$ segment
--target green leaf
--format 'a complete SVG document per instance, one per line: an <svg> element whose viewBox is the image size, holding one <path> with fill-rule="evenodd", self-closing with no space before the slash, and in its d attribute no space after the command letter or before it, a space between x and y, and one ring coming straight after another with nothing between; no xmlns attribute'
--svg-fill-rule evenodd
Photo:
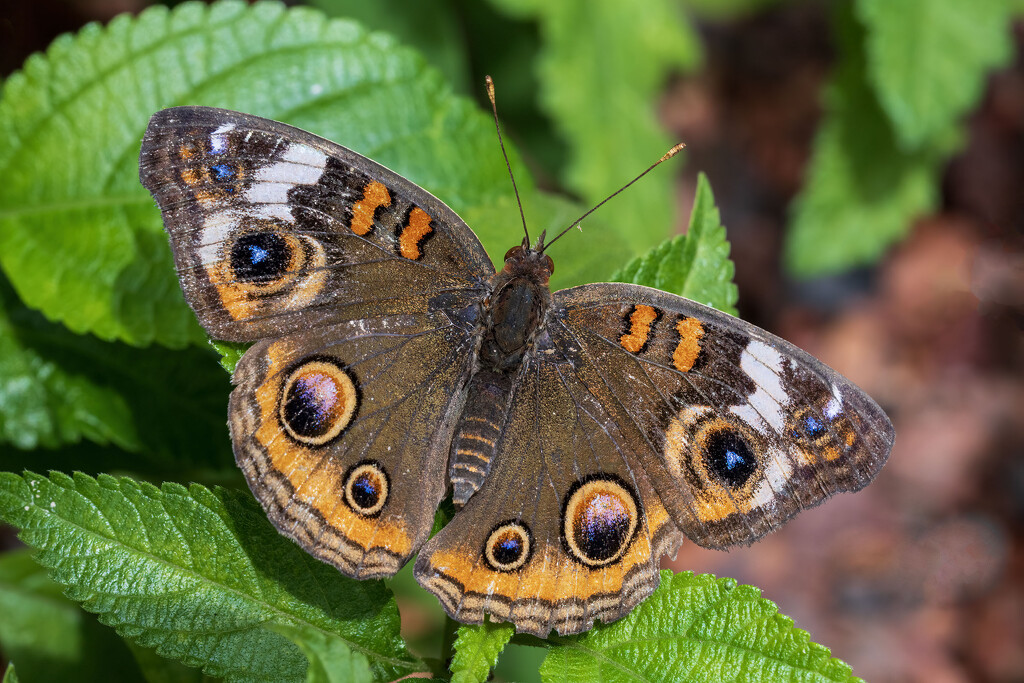
<svg viewBox="0 0 1024 683"><path fill-rule="evenodd" d="M135 658L135 660L145 679L146 683L207 683L221 680L206 675L200 670L161 656L152 649L140 646L130 641L122 641L127 644Z"/></svg>
<svg viewBox="0 0 1024 683"><path fill-rule="evenodd" d="M666 241L640 257L635 258L613 276L613 280L648 286L674 293L716 308L732 315L738 314L735 307L739 292L733 282L734 264L729 258L730 247L707 177L700 172L688 230L686 234Z"/></svg>
<svg viewBox="0 0 1024 683"><path fill-rule="evenodd" d="M36 558L71 597L132 641L229 681L303 681L308 661L291 641L266 627L288 625L320 631L325 639L337 639L367 658L376 679L390 680L422 668L400 642L398 609L381 581L351 581L326 564L317 561L275 531L250 495L166 483L160 488L125 478L74 476L0 473L0 517L20 529L19 538L38 550Z"/></svg>
<svg viewBox="0 0 1024 683"><path fill-rule="evenodd" d="M458 636L454 644L455 653L451 665L452 683L482 683L486 681L500 654L513 635L515 628L508 623L494 624L486 622L478 626L464 625L459 627Z"/></svg>
<svg viewBox="0 0 1024 683"><path fill-rule="evenodd" d="M654 103L670 70L694 66L698 58L698 40L674 0L652 0L642 3L629 3L618 0L568 0L547 3L540 0L491 0L493 4L518 17L536 17L540 23L544 49L538 58L541 105L571 148L571 159L564 181L592 205L608 196L665 152L676 140L670 140L656 119ZM650 247L669 233L673 224L673 209L667 199L672 193L672 174L661 168L601 209L603 219L618 230L634 253Z"/></svg>
<svg viewBox="0 0 1024 683"><path fill-rule="evenodd" d="M64 367L41 354L19 335L19 323L27 312L0 273L0 444L7 443L23 449L42 447L54 448L87 439L99 444L115 444L124 449L137 450L142 446L132 420L131 410L124 397L108 386L98 385L72 367Z"/></svg>
<svg viewBox="0 0 1024 683"><path fill-rule="evenodd" d="M28 550L12 550L0 555L0 640L5 658L17 663L20 678L28 683L51 681L101 681L142 682L143 678L128 648L114 632L98 623L95 617L84 612L62 594L59 586L47 577L45 571L33 561Z"/></svg>
<svg viewBox="0 0 1024 683"><path fill-rule="evenodd" d="M15 671L14 663L9 663L1 683L19 683L19 678Z"/></svg>
<svg viewBox="0 0 1024 683"><path fill-rule="evenodd" d="M890 123L865 79L862 31L850 14L841 12L837 22L843 56L833 80L826 90L826 117L817 133L803 191L794 201L785 250L787 266L795 274L803 277L838 271L875 261L888 246L909 232L913 219L935 207L940 164L957 145L957 134L950 128L924 148L909 152L901 149Z"/></svg>
<svg viewBox="0 0 1024 683"><path fill-rule="evenodd" d="M676 575L662 570L660 588L627 617L610 625L600 626L581 636L551 638L553 646L540 669L543 681L575 682L657 681L670 680L681 683L756 682L822 682L857 681L846 664L831 657L828 649L810 641L807 633L795 627L791 619L778 613L777 605L761 597L756 587L738 586L734 580L686 572Z"/></svg>
<svg viewBox="0 0 1024 683"><path fill-rule="evenodd" d="M251 345L250 343L231 342L227 342L215 340L210 340L211 346L219 353L221 357L219 362L222 368L229 373L233 373L236 366L241 357Z"/></svg>
<svg viewBox="0 0 1024 683"><path fill-rule="evenodd" d="M233 467L224 415L229 383L208 349L191 348L177 352L160 347L140 349L120 343L107 343L89 335L77 335L24 306L0 276L0 416L0 442L7 440L22 448L68 445L87 439L98 444L112 443L125 451L143 454L120 459L105 457L107 465L139 472L161 472L195 466L222 468ZM72 462L72 468L95 470L92 461ZM33 453L32 467L39 466ZM0 465L7 459L1 454Z"/></svg>
<svg viewBox="0 0 1024 683"><path fill-rule="evenodd" d="M869 78L886 113L894 125L900 145L905 150L915 149L943 134L979 100L989 70L1006 63L1012 54L1011 3L1007 0L975 0L971 2L936 2L932 0L856 0L857 15L867 28L866 45Z"/></svg>
<svg viewBox="0 0 1024 683"><path fill-rule="evenodd" d="M443 74L446 80L460 92L465 92L468 87L481 88L483 83L470 84L464 33L464 28L451 0L432 0L428 2L409 2L405 0L376 0L372 3L361 0L310 0L310 4L332 17L342 17L355 20L371 30L389 32L402 42L417 49L435 67Z"/></svg>
<svg viewBox="0 0 1024 683"><path fill-rule="evenodd" d="M287 637L301 649L309 661L306 677L306 683L371 683L373 676L368 661L363 653L355 652L343 641L335 637L330 637L321 631L311 628L288 624L272 626L273 630Z"/></svg>
<svg viewBox="0 0 1024 683"><path fill-rule="evenodd" d="M121 15L104 28L94 24L55 41L45 54L35 55L3 84L0 103L0 255L0 263L24 302L74 330L142 346L153 341L175 347L206 341L190 310L184 305L158 210L138 181L137 159L142 134L152 113L166 106L189 104L221 106L289 122L349 146L422 184L458 211L509 191L506 170L495 149L492 122L468 100L454 96L439 74L420 57L382 34L369 34L352 22L328 19L316 11L269 2L248 5L234 0L212 4L184 3L172 10L153 6L135 17ZM528 175L519 174L524 193L532 191ZM510 245L507 235L500 245L486 245L502 252Z"/></svg>

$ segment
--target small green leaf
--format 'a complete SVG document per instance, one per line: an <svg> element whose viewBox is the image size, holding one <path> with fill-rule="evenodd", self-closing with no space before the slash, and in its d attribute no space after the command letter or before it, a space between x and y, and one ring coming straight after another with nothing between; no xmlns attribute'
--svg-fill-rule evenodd
<svg viewBox="0 0 1024 683"><path fill-rule="evenodd" d="M219 353L221 357L219 362L222 368L229 373L233 373L236 366L241 357L252 344L247 343L229 342L210 339L210 344Z"/></svg>
<svg viewBox="0 0 1024 683"><path fill-rule="evenodd" d="M688 230L686 234L666 241L640 257L635 258L613 276L613 280L648 286L674 293L716 308L732 315L738 314L735 307L739 292L733 282L734 264L729 258L730 247L707 177L700 172Z"/></svg>
<svg viewBox="0 0 1024 683"><path fill-rule="evenodd" d="M867 28L866 47L870 80L886 113L893 122L901 148L912 151L945 132L980 99L988 71L1007 62L1012 54L1011 4L1006 0L975 0L971 2L936 2L932 0L857 0L855 5L858 16Z"/></svg>
<svg viewBox="0 0 1024 683"><path fill-rule="evenodd" d="M405 649L400 638L398 609L382 581L351 581L326 564L317 561L275 531L251 496L168 483L161 488L124 478L75 476L0 473L0 517L20 529L19 538L38 550L36 558L69 595L127 639L229 681L304 681L308 662L296 645L267 626L290 625L321 632L328 639L338 639L367 658L376 679L390 680L423 668Z"/></svg>
<svg viewBox="0 0 1024 683"><path fill-rule="evenodd" d="M23 449L41 447L54 448L87 439L99 444L115 444L123 449L138 450L142 445L132 420L131 410L123 397L110 387L97 384L71 367L66 368L42 355L18 333L26 331L18 326L27 312L0 273L0 444L6 442Z"/></svg>
<svg viewBox="0 0 1024 683"><path fill-rule="evenodd" d="M112 443L125 451L141 454L116 462L116 458L104 457L108 465L137 472L167 472L168 468L195 467L223 468L232 462L225 420L225 404L230 385L208 350L195 348L175 351L160 347L141 349L118 343L106 343L90 335L79 335L25 307L0 275L0 442L9 441L22 448L75 444L84 439L103 445ZM71 468L93 470L95 460L85 459Z"/></svg>
<svg viewBox="0 0 1024 683"><path fill-rule="evenodd" d="M492 122L468 100L457 97L422 58L383 35L367 33L351 21L331 20L308 8L287 9L279 2L246 3L232 0L210 4L185 2L172 10L153 6L135 17L122 14L105 27L93 24L55 41L45 54L35 55L3 84L0 104L0 263L24 302L74 330L142 346L154 341L176 348L206 339L182 298L160 217L151 197L138 182L138 148L150 115L163 107L184 104L221 106L289 122L356 149L425 186L457 210L483 203L509 188L505 168L495 146ZM523 192L533 191L528 174L518 176ZM507 249L507 238L494 248Z"/></svg>
<svg viewBox="0 0 1024 683"><path fill-rule="evenodd" d="M831 657L828 649L810 641L807 633L795 627L791 619L778 613L777 605L761 597L756 587L738 586L734 580L686 572L676 575L662 570L660 588L626 618L609 625L597 627L582 636L551 638L553 646L541 667L542 680L563 682L674 681L681 683L717 683L724 680L740 683L820 682L858 682L846 664Z"/></svg>
<svg viewBox="0 0 1024 683"><path fill-rule="evenodd" d="M924 148L908 152L901 149L891 125L865 79L862 29L848 12L840 11L836 22L843 55L833 80L826 90L826 116L816 136L804 188L793 204L790 228L786 238L785 253L788 268L799 277L834 272L875 261L887 247L907 234L914 218L934 208L940 164L956 146L958 136L953 129L945 130Z"/></svg>
<svg viewBox="0 0 1024 683"><path fill-rule="evenodd" d="M63 595L60 588L32 558L29 550L10 550L0 555L0 643L6 658L17 663L21 678L30 683L34 681L112 681L142 683L143 678L130 651L114 632L98 623L95 617L85 612Z"/></svg>
<svg viewBox="0 0 1024 683"><path fill-rule="evenodd" d="M15 671L15 668L13 662L8 665L1 683L19 683L19 679Z"/></svg>
<svg viewBox="0 0 1024 683"><path fill-rule="evenodd" d="M504 623L496 624L486 622L477 626L464 625L459 627L458 636L454 644L455 654L451 665L452 683L482 683L486 681L500 654L513 635L515 630L511 624Z"/></svg>
<svg viewBox="0 0 1024 683"><path fill-rule="evenodd" d="M306 675L306 683L372 683L373 677L369 663L362 653L355 652L342 640L336 637L331 637L319 630L291 624L272 625L273 630L287 637L299 647L307 657L309 664Z"/></svg>
<svg viewBox="0 0 1024 683"><path fill-rule="evenodd" d="M677 2L670 0L650 0L639 4L615 0L563 0L555 3L536 0L492 0L492 4L518 17L538 18L544 46L536 67L540 81L540 103L571 148L571 160L563 180L592 205L608 196L665 152L674 143L657 122L654 103L671 69L692 67L698 59L699 43ZM666 198L671 196L672 174L660 168L601 209L602 220L619 231L634 254L662 240L673 224L673 208Z"/></svg>

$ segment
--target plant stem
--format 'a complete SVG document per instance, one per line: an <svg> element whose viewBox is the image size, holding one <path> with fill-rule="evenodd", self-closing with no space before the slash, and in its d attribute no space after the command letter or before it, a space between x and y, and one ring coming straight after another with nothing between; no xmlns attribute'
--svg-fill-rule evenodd
<svg viewBox="0 0 1024 683"><path fill-rule="evenodd" d="M440 657L445 666L449 666L454 655L454 644L456 637L458 627L458 623L446 614L443 628L442 645Z"/></svg>

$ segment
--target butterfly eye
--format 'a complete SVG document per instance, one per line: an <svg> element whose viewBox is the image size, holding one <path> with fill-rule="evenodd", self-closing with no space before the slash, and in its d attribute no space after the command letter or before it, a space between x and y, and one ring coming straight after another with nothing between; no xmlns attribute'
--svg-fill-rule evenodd
<svg viewBox="0 0 1024 683"><path fill-rule="evenodd" d="M509 249L506 253L503 260L506 261L510 259L515 253L521 251L522 247L516 246Z"/></svg>
<svg viewBox="0 0 1024 683"><path fill-rule="evenodd" d="M554 265L553 261L550 256L545 254L545 257L547 265L547 270L549 274L553 274L554 270Z"/></svg>

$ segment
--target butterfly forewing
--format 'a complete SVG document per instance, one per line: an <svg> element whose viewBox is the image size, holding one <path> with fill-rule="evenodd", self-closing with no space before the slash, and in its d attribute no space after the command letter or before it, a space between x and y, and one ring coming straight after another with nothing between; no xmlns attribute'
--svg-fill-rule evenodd
<svg viewBox="0 0 1024 683"><path fill-rule="evenodd" d="M203 107L179 107L155 113L144 138L140 160L140 178L160 205L186 296L205 328L216 338L243 342L298 331L309 325L442 308L459 308L478 298L494 269L478 240L456 214L429 193L387 169L343 147L287 125L239 113Z"/></svg>
<svg viewBox="0 0 1024 683"><path fill-rule="evenodd" d="M617 424L638 444L642 465L685 534L702 546L722 547L754 541L800 510L817 504L837 492L859 490L877 474L887 458L893 439L892 425L878 406L852 383L791 344L742 321L686 299L644 287L620 284L595 284L557 292L552 327L582 352L575 366L582 380L594 393L604 396Z"/></svg>

